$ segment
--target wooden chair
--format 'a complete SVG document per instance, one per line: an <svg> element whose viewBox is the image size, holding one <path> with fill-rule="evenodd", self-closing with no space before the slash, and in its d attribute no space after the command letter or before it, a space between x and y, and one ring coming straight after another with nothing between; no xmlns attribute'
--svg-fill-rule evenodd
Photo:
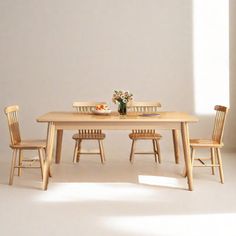
<svg viewBox="0 0 236 236"><path fill-rule="evenodd" d="M129 134L129 137L132 141L130 156L130 162L133 163L134 158L134 154L154 154L155 160L155 162L157 162L157 158L159 163L161 163L161 158L159 140L161 139L161 135L157 133L156 132L155 130L151 129L152 130L142 129L132 130L132 133ZM161 106L162 105L158 102L134 102L134 101L129 104L128 105L128 111L132 112L147 113L153 113L158 112L158 111ZM153 152L135 152L135 148L137 140L151 140L152 142L153 148Z"/></svg>
<svg viewBox="0 0 236 236"><path fill-rule="evenodd" d="M105 156L103 144L103 140L105 139L105 134L99 129L82 129L77 131L79 132L75 134L71 137L75 140L75 146L74 150L73 161L74 163L79 162L80 156L82 154L99 154L101 159L101 161L102 165L105 161ZM107 104L104 102L74 102L72 107L76 108L77 112L82 113L92 113L96 107L96 105L103 104ZM99 145L99 152L87 152L85 151L81 152L81 144L83 140L97 140Z"/></svg>
<svg viewBox="0 0 236 236"><path fill-rule="evenodd" d="M226 116L227 116L228 108L223 106L217 105L214 108L216 112L216 113L212 137L211 139L190 139L191 155L192 166L195 167L211 167L212 171L212 174L214 174L214 168L217 167L219 168L220 179L222 184L224 183L224 179L222 163L221 155L220 150L224 145L222 141L225 124ZM204 148L210 149L211 154L210 157L204 158L196 158L195 155L195 149L206 149ZM200 165L196 165L194 164L195 160L197 160L201 163ZM203 160L210 160L210 164L205 163Z"/></svg>
<svg viewBox="0 0 236 236"><path fill-rule="evenodd" d="M10 147L13 151L11 168L9 181L9 185L13 184L14 173L15 169L18 169L18 176L22 175L21 174L21 169L24 168L40 168L42 177L43 177L43 172L44 156L46 149L46 140L21 140L20 129L18 118L18 113L19 107L16 105L12 106L9 106L5 108L5 113L7 117L10 136L11 142ZM23 150L34 150L38 151L40 166L35 166L31 164L37 160L35 159L23 159L23 155L22 154ZM16 160L18 156L18 164L16 164ZM31 163L27 165L26 164L26 163Z"/></svg>

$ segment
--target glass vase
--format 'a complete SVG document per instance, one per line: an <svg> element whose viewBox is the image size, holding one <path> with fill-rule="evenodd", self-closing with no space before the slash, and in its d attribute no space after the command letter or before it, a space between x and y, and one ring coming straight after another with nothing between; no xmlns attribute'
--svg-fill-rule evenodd
<svg viewBox="0 0 236 236"><path fill-rule="evenodd" d="M127 113L127 104L122 102L119 103L118 111L121 116L125 116Z"/></svg>

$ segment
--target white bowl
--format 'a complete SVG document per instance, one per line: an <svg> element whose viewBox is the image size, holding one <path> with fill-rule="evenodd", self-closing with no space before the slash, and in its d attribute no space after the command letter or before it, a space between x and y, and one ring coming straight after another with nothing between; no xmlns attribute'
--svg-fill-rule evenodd
<svg viewBox="0 0 236 236"><path fill-rule="evenodd" d="M106 110L94 110L93 112L94 114L103 115L110 114L112 110L108 109Z"/></svg>

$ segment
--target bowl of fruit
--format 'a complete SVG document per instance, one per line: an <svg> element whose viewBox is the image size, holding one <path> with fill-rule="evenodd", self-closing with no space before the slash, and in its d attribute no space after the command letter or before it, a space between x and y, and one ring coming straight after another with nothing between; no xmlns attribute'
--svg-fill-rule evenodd
<svg viewBox="0 0 236 236"><path fill-rule="evenodd" d="M105 104L98 104L100 105L96 105L96 107L94 111L94 114L102 115L106 115L111 113L111 109L109 109L109 107Z"/></svg>

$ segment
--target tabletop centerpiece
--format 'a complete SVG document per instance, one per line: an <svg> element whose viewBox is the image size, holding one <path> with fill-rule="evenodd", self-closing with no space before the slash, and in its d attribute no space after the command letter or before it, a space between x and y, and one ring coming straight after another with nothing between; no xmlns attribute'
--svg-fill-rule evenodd
<svg viewBox="0 0 236 236"><path fill-rule="evenodd" d="M127 114L127 103L131 101L133 98L133 94L126 90L127 91L123 90L114 90L113 97L112 96L112 101L116 104L118 104L118 111L121 116L123 116Z"/></svg>

